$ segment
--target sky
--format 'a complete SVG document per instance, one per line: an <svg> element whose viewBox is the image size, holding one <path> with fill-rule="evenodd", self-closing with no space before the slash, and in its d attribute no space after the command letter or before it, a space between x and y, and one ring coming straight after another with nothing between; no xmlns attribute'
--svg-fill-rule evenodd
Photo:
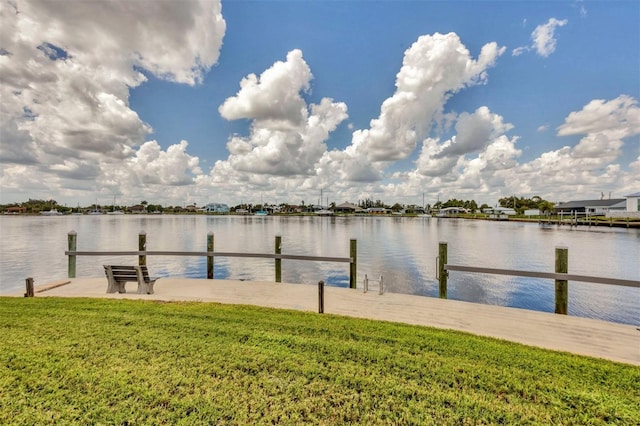
<svg viewBox="0 0 640 426"><path fill-rule="evenodd" d="M161 205L262 203L321 204L369 199L418 205L457 198L495 205L500 197L540 197L555 202L581 199L620 198L640 190L640 1L286 1L138 0L134 1L34 0L0 0L0 204L47 198L69 206L99 204L135 205L143 200Z"/></svg>

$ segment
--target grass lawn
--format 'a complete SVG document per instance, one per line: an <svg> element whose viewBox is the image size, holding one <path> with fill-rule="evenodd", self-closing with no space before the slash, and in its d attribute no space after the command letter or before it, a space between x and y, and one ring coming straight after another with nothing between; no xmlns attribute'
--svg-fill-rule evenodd
<svg viewBox="0 0 640 426"><path fill-rule="evenodd" d="M604 424L637 425L640 419L640 367L549 351L462 333L407 325L293 311L204 303L166 303L147 301L0 297L0 424L345 424Z"/></svg>

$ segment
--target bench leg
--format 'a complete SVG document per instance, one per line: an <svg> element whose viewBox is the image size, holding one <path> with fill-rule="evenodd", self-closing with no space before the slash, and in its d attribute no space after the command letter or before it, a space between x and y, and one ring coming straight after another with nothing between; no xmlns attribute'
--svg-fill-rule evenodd
<svg viewBox="0 0 640 426"><path fill-rule="evenodd" d="M145 282L139 282L138 285L137 293L140 294L154 294L154 291L153 286L155 282L155 280L151 280L153 281Z"/></svg>
<svg viewBox="0 0 640 426"><path fill-rule="evenodd" d="M151 280L147 283L148 287L148 294L154 294L154 285L156 280L154 279L155 280Z"/></svg>
<svg viewBox="0 0 640 426"><path fill-rule="evenodd" d="M124 282L109 280L108 283L107 293L117 293L115 292L122 293L126 293L125 284L125 282Z"/></svg>

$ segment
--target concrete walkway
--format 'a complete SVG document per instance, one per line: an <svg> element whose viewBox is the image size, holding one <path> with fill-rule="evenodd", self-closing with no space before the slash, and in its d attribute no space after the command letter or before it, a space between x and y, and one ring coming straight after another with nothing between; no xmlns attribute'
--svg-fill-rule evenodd
<svg viewBox="0 0 640 426"><path fill-rule="evenodd" d="M427 326L444 329L457 330L554 350L563 351L631 364L640 365L640 327L596 320L541 312L426 297L388 293L379 296L377 291L364 293L360 290L331 287L325 287L325 313ZM284 283L172 278L160 278L155 285L155 295L123 294L106 294L107 283L105 278L78 278L36 287L36 297L79 297L214 302L229 304L240 304L318 312L318 285L288 284ZM136 283L127 283L127 289L132 292L136 290Z"/></svg>

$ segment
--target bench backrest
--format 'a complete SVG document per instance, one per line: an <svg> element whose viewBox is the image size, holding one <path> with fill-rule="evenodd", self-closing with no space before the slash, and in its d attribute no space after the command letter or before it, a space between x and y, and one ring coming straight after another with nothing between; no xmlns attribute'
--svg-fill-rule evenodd
<svg viewBox="0 0 640 426"><path fill-rule="evenodd" d="M147 265L138 266L118 265L104 265L105 273L108 277L110 271L115 281L138 281L138 267L142 273L145 283L150 281Z"/></svg>
<svg viewBox="0 0 640 426"><path fill-rule="evenodd" d="M146 265L142 265L140 266L139 266L142 272L144 281L149 283L150 279L148 271L148 267Z"/></svg>

